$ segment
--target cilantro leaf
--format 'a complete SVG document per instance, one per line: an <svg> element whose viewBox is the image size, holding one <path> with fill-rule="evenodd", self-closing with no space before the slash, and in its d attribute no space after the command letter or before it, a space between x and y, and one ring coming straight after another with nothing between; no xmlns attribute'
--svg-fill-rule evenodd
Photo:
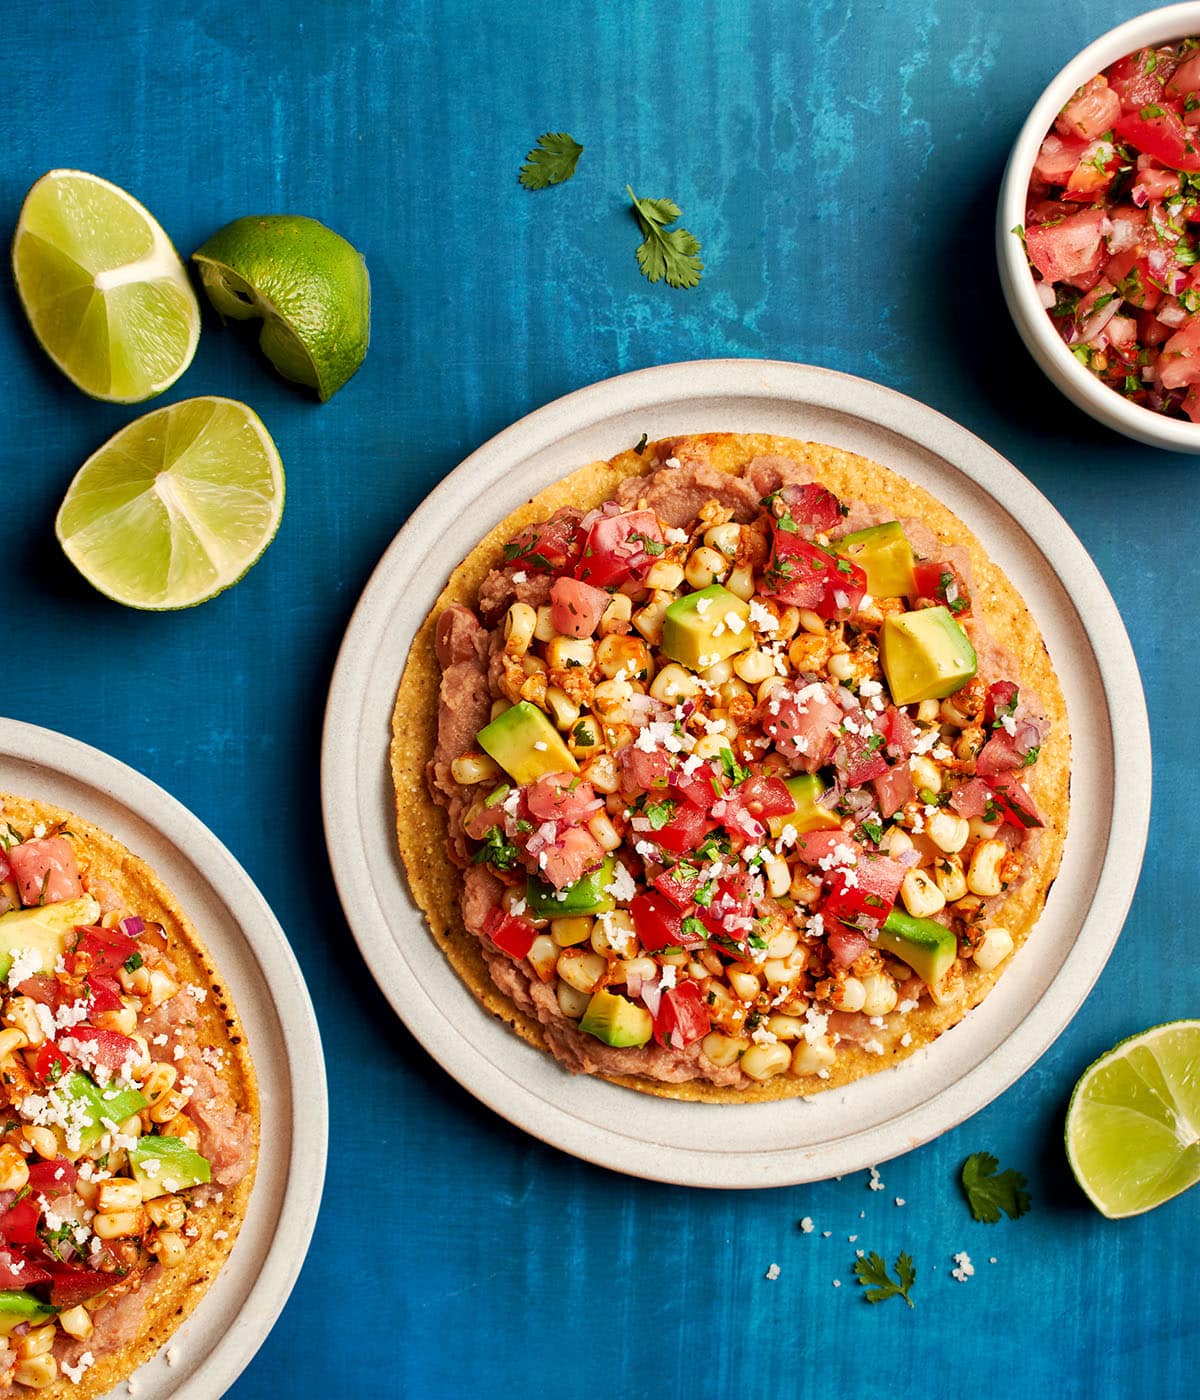
<svg viewBox="0 0 1200 1400"><path fill-rule="evenodd" d="M673 818L675 811L675 802L669 798L656 802L648 803L645 808L645 815L649 821L651 830L660 830L669 824Z"/></svg>
<svg viewBox="0 0 1200 1400"><path fill-rule="evenodd" d="M507 840L503 826L495 825L485 831L482 844L472 857L473 864L486 863L501 871L507 871L517 862L519 855L517 848Z"/></svg>
<svg viewBox="0 0 1200 1400"><path fill-rule="evenodd" d="M855 1262L853 1271L858 1281L866 1288L865 1299L872 1304L897 1296L902 1297L911 1309L915 1306L908 1292L915 1282L916 1272L912 1259L907 1253L901 1252L895 1264L897 1279L893 1280L889 1275L887 1263L878 1253L873 1252Z"/></svg>
<svg viewBox="0 0 1200 1400"><path fill-rule="evenodd" d="M528 153L525 164L520 167L519 181L526 189L539 190L568 180L574 175L579 158L585 148L566 133L544 133L538 139L536 147Z"/></svg>
<svg viewBox="0 0 1200 1400"><path fill-rule="evenodd" d="M1026 1176L1012 1168L997 1174L998 1159L990 1153L980 1152L967 1157L961 1172L961 1179L974 1218L985 1223L998 1223L1002 1211L1014 1220L1030 1209L1031 1197L1026 1188Z"/></svg>
<svg viewBox="0 0 1200 1400"><path fill-rule="evenodd" d="M639 199L627 184L627 189L643 239L636 252L639 268L652 284L664 278L672 288L691 288L697 285L705 267L699 256L701 245L694 235L684 227L667 228L682 216L679 207L669 199Z"/></svg>

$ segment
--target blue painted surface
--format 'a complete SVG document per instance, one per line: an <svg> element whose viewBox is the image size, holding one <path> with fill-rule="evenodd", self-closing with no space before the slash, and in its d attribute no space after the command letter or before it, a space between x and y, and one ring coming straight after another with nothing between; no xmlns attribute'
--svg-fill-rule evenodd
<svg viewBox="0 0 1200 1400"><path fill-rule="evenodd" d="M7 517L0 580L13 630L0 688L0 711L62 729L127 761L173 791L231 846L276 908L311 984L331 1075L333 1138L328 1187L310 1259L277 1329L231 1393L242 1400L289 1394L622 1396L1173 1395L1193 1386L1200 1345L1190 1288L1200 1264L1196 1193L1132 1223L1103 1223L1072 1186L1059 1143L1068 1089L1089 1060L1129 1032L1200 1009L1194 944L1195 672L1197 465L1107 435L1053 394L1020 347L1001 306L991 250L993 198L1010 142L1043 83L1088 40L1137 9L1109 0L1078 7L954 0L661 4L320 3L56 4L8 0L0 72L7 108L0 157L0 229L11 229L26 187L50 166L75 165L119 181L150 206L185 253L228 219L251 212L299 211L327 220L365 251L374 284L374 341L364 371L326 407L272 377L243 338L208 319L194 366L167 399L214 391L247 399L264 416L288 467L288 511L268 556L236 589L193 613L148 617L107 604L73 576L52 542L53 513L75 467L137 411L89 402L60 377L29 338L6 271L0 295L0 487ZM1150 848L1138 896L1115 956L1075 1023L1032 1072L972 1122L883 1169L884 1192L867 1191L865 1176L790 1191L709 1194L629 1181L560 1156L497 1121L431 1065L370 984L343 923L317 831L319 722L336 646L372 565L413 506L470 449L520 415L586 382L653 363L714 355L768 356L812 362L878 379L946 411L1008 455L1052 498L1094 555L1127 622L1146 680L1158 774ZM678 200L709 264L701 288L683 294L639 278L624 183ZM954 1184L959 1164L980 1147L1027 1171L1036 1201L1029 1217L990 1228L971 1220ZM857 1246L916 1257L918 1308L865 1305L849 1274ZM572 184L531 196L514 181L523 153L543 129L568 129L588 147ZM950 1280L951 1254L967 1249L977 1270L966 1285Z"/></svg>

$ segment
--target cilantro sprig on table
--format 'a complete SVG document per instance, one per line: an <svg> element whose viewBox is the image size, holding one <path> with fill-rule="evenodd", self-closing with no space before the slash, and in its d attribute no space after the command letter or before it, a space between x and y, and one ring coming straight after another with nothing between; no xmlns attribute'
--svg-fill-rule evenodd
<svg viewBox="0 0 1200 1400"><path fill-rule="evenodd" d="M531 190L540 190L569 180L575 173L579 159L585 148L566 133L547 132L540 136L536 145L527 155L525 163L520 167L519 180L524 187Z"/></svg>
<svg viewBox="0 0 1200 1400"><path fill-rule="evenodd" d="M978 1151L967 1158L961 1172L961 1178L973 1216L977 1220L991 1224L1000 1221L1002 1211L1013 1220L1026 1213L1031 1205L1031 1194L1026 1190L1027 1178L1014 1168L998 1173L999 1161L992 1153Z"/></svg>
<svg viewBox="0 0 1200 1400"><path fill-rule="evenodd" d="M627 184L627 190L643 239L636 251L639 268L651 283L665 279L672 288L693 288L700 280L705 265L698 256L702 245L690 231L683 227L669 228L682 217L680 208L670 199L639 198Z"/></svg>
<svg viewBox="0 0 1200 1400"><path fill-rule="evenodd" d="M911 1309L915 1306L909 1292L916 1280L916 1269L910 1255L902 1251L896 1262L896 1279L891 1278L886 1260L875 1251L856 1261L853 1271L857 1279L866 1289L865 1298L870 1303L875 1304L893 1297L902 1297Z"/></svg>

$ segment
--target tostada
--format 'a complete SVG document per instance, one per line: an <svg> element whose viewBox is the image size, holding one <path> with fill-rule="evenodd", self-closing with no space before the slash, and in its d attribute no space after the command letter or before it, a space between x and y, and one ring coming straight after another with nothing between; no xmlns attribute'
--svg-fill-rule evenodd
<svg viewBox="0 0 1200 1400"><path fill-rule="evenodd" d="M398 839L411 888L445 954L482 1004L567 1067L668 1097L738 1102L812 1093L884 1069L932 1041L985 996L1033 930L1060 861L1068 814L1070 742L1064 699L1034 618L962 520L925 490L881 465L835 447L760 435L716 433L661 440L576 470L500 523L458 567L414 641L395 702L392 753Z"/></svg>

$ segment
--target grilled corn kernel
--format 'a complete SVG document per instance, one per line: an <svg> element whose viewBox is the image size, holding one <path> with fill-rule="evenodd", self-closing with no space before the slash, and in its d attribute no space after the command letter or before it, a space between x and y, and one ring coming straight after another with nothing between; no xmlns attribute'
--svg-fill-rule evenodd
<svg viewBox="0 0 1200 1400"><path fill-rule="evenodd" d="M798 941L798 935L793 928L785 926L768 939L767 954L768 958L775 959L786 959L795 951Z"/></svg>
<svg viewBox="0 0 1200 1400"><path fill-rule="evenodd" d="M0 1190L20 1191L28 1184L29 1172L27 1161L21 1152L9 1143L0 1145Z"/></svg>
<svg viewBox="0 0 1200 1400"><path fill-rule="evenodd" d="M949 904L961 899L968 892L966 879L961 858L957 854L943 856L935 860L933 868L934 879L945 900Z"/></svg>
<svg viewBox="0 0 1200 1400"><path fill-rule="evenodd" d="M836 1010L847 1012L858 1012L862 1010L866 1000L866 990L863 982L856 977L850 976L833 985L830 1000Z"/></svg>
<svg viewBox="0 0 1200 1400"><path fill-rule="evenodd" d="M967 886L972 893L984 898L995 896L1001 892L1002 886L1000 866L1008 852L1007 846L1000 840L984 840L977 845L972 855L967 876Z"/></svg>
<svg viewBox="0 0 1200 1400"><path fill-rule="evenodd" d="M557 728L561 731L566 731L572 728L580 717L580 706L558 687L549 685L546 692L546 706Z"/></svg>
<svg viewBox="0 0 1200 1400"><path fill-rule="evenodd" d="M152 1123L162 1125L174 1119L187 1105L189 1101L189 1096L177 1090L171 1090L149 1109L149 1117Z"/></svg>
<svg viewBox="0 0 1200 1400"><path fill-rule="evenodd" d="M633 618L633 626L649 644L656 646L661 643L663 623L666 610L674 600L674 595L664 590L653 590L650 599Z"/></svg>
<svg viewBox="0 0 1200 1400"><path fill-rule="evenodd" d="M511 703L503 699L498 698L491 703L489 715L490 720L494 720L511 708Z"/></svg>
<svg viewBox="0 0 1200 1400"><path fill-rule="evenodd" d="M753 572L749 565L743 564L734 567L726 578L724 586L736 596L747 602L754 596L755 588Z"/></svg>
<svg viewBox="0 0 1200 1400"><path fill-rule="evenodd" d="M791 883L791 872L786 862L777 856L768 854L764 859L764 868L766 873L768 889L771 895L776 898L780 898L786 895Z"/></svg>
<svg viewBox="0 0 1200 1400"><path fill-rule="evenodd" d="M711 1032L701 1041L701 1048L706 1057L716 1066L722 1068L735 1064L741 1055L750 1048L750 1041L742 1037L731 1037L719 1032Z"/></svg>
<svg viewBox="0 0 1200 1400"><path fill-rule="evenodd" d="M981 841L989 840L995 837L1000 827L1000 822L987 822L981 817L973 817L968 820L970 838Z"/></svg>
<svg viewBox="0 0 1200 1400"><path fill-rule="evenodd" d="M697 677L683 667L675 663L670 663L657 673L650 685L649 692L652 697L666 704L672 705L696 695L700 690L700 684Z"/></svg>
<svg viewBox="0 0 1200 1400"><path fill-rule="evenodd" d="M696 744L693 750L694 755L702 759L720 758L722 750L730 748L730 738L722 734L709 734L701 738Z"/></svg>
<svg viewBox="0 0 1200 1400"><path fill-rule="evenodd" d="M68 1335L78 1340L86 1340L91 1334L93 1330L93 1325L90 1314L87 1309L80 1305L60 1313L57 1320L62 1329Z"/></svg>
<svg viewBox="0 0 1200 1400"><path fill-rule="evenodd" d="M851 681L855 675L855 669L853 660L848 652L839 652L830 657L827 667L830 674L833 678L843 683Z"/></svg>
<svg viewBox="0 0 1200 1400"><path fill-rule="evenodd" d="M482 752L470 751L451 761L451 774L455 782L465 786L496 780L502 776L502 771L492 758Z"/></svg>
<svg viewBox="0 0 1200 1400"><path fill-rule="evenodd" d="M946 899L937 885L924 870L914 868L907 870L901 885L900 894L909 913L917 918L931 918L945 907Z"/></svg>
<svg viewBox="0 0 1200 1400"><path fill-rule="evenodd" d="M687 561L685 569L685 576L688 583L693 589L702 589L723 578L729 567L728 561L720 552L707 546L701 546L692 552Z"/></svg>
<svg viewBox="0 0 1200 1400"><path fill-rule="evenodd" d="M154 1062L141 1083L141 1091L151 1106L160 1101L174 1086L178 1077L178 1073L174 1065L164 1062Z"/></svg>
<svg viewBox="0 0 1200 1400"><path fill-rule="evenodd" d="M127 1237L141 1234L145 1225L144 1212L140 1207L135 1210L127 1210L111 1213L98 1213L91 1222L92 1231L101 1239L111 1239Z"/></svg>
<svg viewBox="0 0 1200 1400"><path fill-rule="evenodd" d="M775 1014L768 1017L766 1023L766 1028L780 1040L796 1040L802 1038L805 1028L805 1023L798 1018L784 1014Z"/></svg>
<svg viewBox="0 0 1200 1400"><path fill-rule="evenodd" d="M545 662L552 672L574 668L589 670L596 659L596 646L591 640L562 636L556 636L545 647ZM611 639L606 638L602 646ZM622 640L614 637L614 641Z"/></svg>
<svg viewBox="0 0 1200 1400"><path fill-rule="evenodd" d="M974 951L973 957L976 964L982 971L991 971L1012 953L1014 946L1014 941L1008 930L1002 927L997 926L986 929L983 938Z"/></svg>
<svg viewBox="0 0 1200 1400"><path fill-rule="evenodd" d="M942 775L938 765L925 755L910 757L909 766L914 788L919 792L926 791L935 795L940 792L942 784Z"/></svg>
<svg viewBox="0 0 1200 1400"><path fill-rule="evenodd" d="M156 968L150 972L148 989L144 994L151 1008L156 1008L172 998L179 990L179 984L168 974L164 971ZM142 968L137 971L146 970Z"/></svg>
<svg viewBox="0 0 1200 1400"><path fill-rule="evenodd" d="M750 685L758 685L775 674L774 659L770 654L760 649L756 648L739 654L733 659L732 668L735 674L744 682Z"/></svg>
<svg viewBox="0 0 1200 1400"><path fill-rule="evenodd" d="M177 1268L185 1262L187 1249L183 1236L173 1231L158 1231L154 1238L148 1245L148 1249L155 1254L160 1264L167 1269Z"/></svg>
<svg viewBox="0 0 1200 1400"><path fill-rule="evenodd" d="M23 1030L10 1026L0 1031L0 1060L7 1059L17 1051L26 1048L30 1042Z"/></svg>
<svg viewBox="0 0 1200 1400"><path fill-rule="evenodd" d="M534 639L543 642L548 642L558 633L553 621L553 610L550 604L543 604L536 609L536 622L534 632Z"/></svg>
<svg viewBox="0 0 1200 1400"><path fill-rule="evenodd" d="M118 980L123 990L128 994L145 997L151 988L150 970L143 965L131 971L123 967L117 972Z"/></svg>
<svg viewBox="0 0 1200 1400"><path fill-rule="evenodd" d="M741 1057L740 1066L744 1073L753 1079L760 1081L766 1081L785 1071L791 1066L792 1052L789 1045L779 1042L769 1044L758 1045L752 1044Z"/></svg>
<svg viewBox="0 0 1200 1400"><path fill-rule="evenodd" d="M633 713L630 704L634 691L628 680L608 679L595 686L593 703L596 711L608 723L627 723L632 719Z"/></svg>
<svg viewBox="0 0 1200 1400"><path fill-rule="evenodd" d="M741 528L735 521L711 527L703 534L703 544L717 551L730 560L736 557L740 542Z"/></svg>
<svg viewBox="0 0 1200 1400"><path fill-rule="evenodd" d="M607 963L604 958L594 952L580 948L567 948L560 954L556 966L560 979L581 993L591 993L607 969Z"/></svg>
<svg viewBox="0 0 1200 1400"><path fill-rule="evenodd" d="M673 560L658 560L649 570L645 577L648 587L670 591L679 589L684 580L684 568Z"/></svg>
<svg viewBox="0 0 1200 1400"><path fill-rule="evenodd" d="M926 831L931 841L942 851L948 854L954 854L962 850L970 837L970 828L967 819L946 811L940 811L928 819Z"/></svg>
<svg viewBox="0 0 1200 1400"><path fill-rule="evenodd" d="M564 1015L571 1019L577 1020L582 1017L587 1008L591 997L586 993L581 992L564 981L560 980L557 985L556 992L559 1006Z"/></svg>
<svg viewBox="0 0 1200 1400"><path fill-rule="evenodd" d="M965 990L961 962L955 961L939 983L928 986L929 995L935 1004L939 1006L953 1005L961 999Z"/></svg>
<svg viewBox="0 0 1200 1400"><path fill-rule="evenodd" d="M46 1388L54 1383L58 1377L58 1362L51 1352L19 1361L13 1374L13 1380L19 1385L27 1388L38 1389Z"/></svg>
<svg viewBox="0 0 1200 1400"><path fill-rule="evenodd" d="M137 1013L131 1006L124 1006L117 1010L109 1011L101 1013L92 1018L92 1023L99 1028L116 1032L127 1037L132 1036L137 1027Z"/></svg>
<svg viewBox="0 0 1200 1400"><path fill-rule="evenodd" d="M885 973L877 973L866 976L863 980L865 998L861 1013L869 1017L886 1015L895 1009L898 1001L898 991L892 978Z"/></svg>
<svg viewBox="0 0 1200 1400"><path fill-rule="evenodd" d="M47 1127L33 1126L22 1126L21 1135L37 1155L45 1160L54 1160L58 1155L58 1141L53 1131Z"/></svg>
<svg viewBox="0 0 1200 1400"><path fill-rule="evenodd" d="M43 1326L32 1327L22 1336L13 1338L11 1343L19 1358L28 1359L43 1355L50 1351L55 1340L56 1330L55 1323L51 1322Z"/></svg>
<svg viewBox="0 0 1200 1400"><path fill-rule="evenodd" d="M757 973L745 968L730 968L726 977L730 986L736 995L744 1001L753 1001L760 991L761 986Z"/></svg>
<svg viewBox="0 0 1200 1400"><path fill-rule="evenodd" d="M9 998L3 1017L3 1025L20 1031L25 1035L27 1046L32 1047L40 1046L46 1038L37 1015L37 1004L32 998L21 995L15 995Z"/></svg>
<svg viewBox="0 0 1200 1400"><path fill-rule="evenodd" d="M102 1182L99 1187L97 1197L97 1209L102 1213L109 1213L136 1210L143 1204L140 1184L133 1180L113 1178Z"/></svg>
<svg viewBox="0 0 1200 1400"><path fill-rule="evenodd" d="M816 1073L831 1066L836 1058L836 1053L828 1038L822 1035L811 1041L803 1039L797 1043L792 1054L791 1073L798 1076Z"/></svg>
<svg viewBox="0 0 1200 1400"><path fill-rule="evenodd" d="M505 618L504 629L505 651L510 655L515 657L523 655L532 643L537 623L537 614L530 605L522 602L514 602L509 608Z"/></svg>
<svg viewBox="0 0 1200 1400"><path fill-rule="evenodd" d="M631 951L635 938L635 932L632 918L627 911L619 910L595 921L591 937L591 947L597 953L606 957L612 953L623 954Z"/></svg>
<svg viewBox="0 0 1200 1400"><path fill-rule="evenodd" d="M933 724L939 717L939 702L935 699L929 699L920 702L917 709L916 719L923 724Z"/></svg>
<svg viewBox="0 0 1200 1400"><path fill-rule="evenodd" d="M604 851L615 851L621 844L621 837L607 813L602 811L594 814L586 823L587 828Z"/></svg>
<svg viewBox="0 0 1200 1400"><path fill-rule="evenodd" d="M617 632L625 632L629 629L632 613L632 601L627 595L615 594L602 613L598 630L602 637Z"/></svg>
<svg viewBox="0 0 1200 1400"><path fill-rule="evenodd" d="M161 1229L181 1230L186 1220L186 1206L182 1198L176 1195L166 1195L147 1202L145 1206L146 1212L153 1224Z"/></svg>
<svg viewBox="0 0 1200 1400"><path fill-rule="evenodd" d="M910 836L901 828L894 826L888 832L883 843L883 849L890 857L894 858L913 849L913 842Z"/></svg>
<svg viewBox="0 0 1200 1400"><path fill-rule="evenodd" d="M190 1118L185 1113L181 1112L163 1125L163 1135L176 1138L194 1151L198 1151L200 1144L199 1132ZM552 944L547 937L546 942Z"/></svg>
<svg viewBox="0 0 1200 1400"><path fill-rule="evenodd" d="M549 923L550 935L555 943L561 948L571 947L589 941L592 935L594 920L591 916L573 916L553 919Z"/></svg>
<svg viewBox="0 0 1200 1400"><path fill-rule="evenodd" d="M825 622L817 613L809 609L800 609L798 615L799 626L807 633L811 635L824 637L826 633Z"/></svg>

